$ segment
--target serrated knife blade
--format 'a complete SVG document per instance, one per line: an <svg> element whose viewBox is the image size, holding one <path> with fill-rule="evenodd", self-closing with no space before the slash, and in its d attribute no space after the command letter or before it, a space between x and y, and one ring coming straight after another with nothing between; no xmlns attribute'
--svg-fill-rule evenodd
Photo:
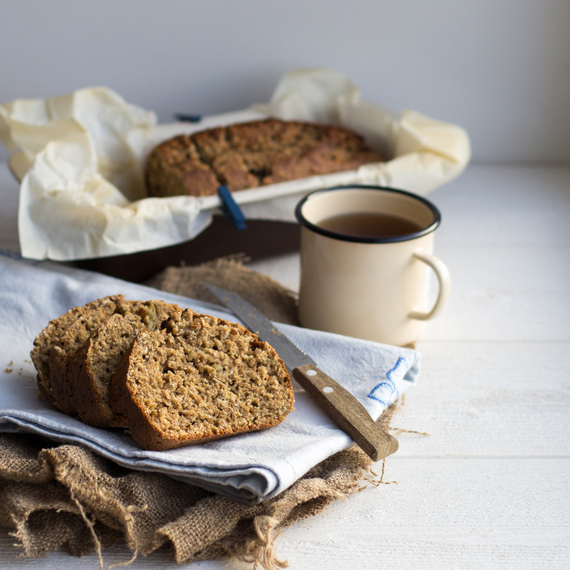
<svg viewBox="0 0 570 570"><path fill-rule="evenodd" d="M344 431L355 441L372 460L377 461L395 452L398 448L398 440L376 424L362 404L348 391L318 368L314 360L300 349L285 335L280 331L255 307L236 294L208 283L202 283L225 306L233 312L245 325L250 331L256 333L260 339L271 345L284 362L291 374L333 420Z"/></svg>

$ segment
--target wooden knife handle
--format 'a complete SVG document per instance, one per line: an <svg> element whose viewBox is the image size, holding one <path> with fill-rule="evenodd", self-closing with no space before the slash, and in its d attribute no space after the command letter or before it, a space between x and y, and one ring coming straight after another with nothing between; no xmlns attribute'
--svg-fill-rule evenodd
<svg viewBox="0 0 570 570"><path fill-rule="evenodd" d="M315 366L309 364L293 369L293 376L335 422L344 431L354 440L373 461L377 461L395 452L399 445L398 440L377 425L362 404L348 391Z"/></svg>

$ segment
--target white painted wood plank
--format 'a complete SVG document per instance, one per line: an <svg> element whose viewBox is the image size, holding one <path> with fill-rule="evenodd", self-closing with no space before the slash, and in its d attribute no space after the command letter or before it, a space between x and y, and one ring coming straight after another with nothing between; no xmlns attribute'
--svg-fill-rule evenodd
<svg viewBox="0 0 570 570"><path fill-rule="evenodd" d="M570 246L495 246L442 246L436 251L451 271L452 291L448 304L441 315L429 323L423 339L433 341L566 341L570 340Z"/></svg>
<svg viewBox="0 0 570 570"><path fill-rule="evenodd" d="M400 484L386 485L350 497L348 501L335 503L320 517L307 520L287 530L277 544L279 554L289 560L292 568L311 568L375 570L382 568L413 570L467 569L536 570L567 569L570 559L570 536L567 531L570 514L570 488L567 475L570 464L569 459L409 459L393 456L387 460L385 481L397 480Z"/></svg>
<svg viewBox="0 0 570 570"><path fill-rule="evenodd" d="M434 201L441 211L442 223L436 234L436 249L441 245L473 245L477 246L514 245L570 245L570 166L540 166L534 165L498 166L472 165L457 179L429 194L427 198Z"/></svg>
<svg viewBox="0 0 570 570"><path fill-rule="evenodd" d="M570 339L570 304L567 297L570 285L570 167L492 167L478 166L469 168L463 176L429 196L442 210L443 223L437 233L435 252L449 267L452 278L452 294L444 313L429 324L424 340L471 340L566 341Z"/></svg>
<svg viewBox="0 0 570 570"><path fill-rule="evenodd" d="M570 383L567 376L570 366L570 343L462 343L425 342L417 345L422 355L421 372L417 385L407 392L405 407L394 417L393 425L405 429L430 433L429 437L403 433L397 436L400 442L399 456L448 456L453 455L507 457L533 456L566 457L570 456Z"/></svg>

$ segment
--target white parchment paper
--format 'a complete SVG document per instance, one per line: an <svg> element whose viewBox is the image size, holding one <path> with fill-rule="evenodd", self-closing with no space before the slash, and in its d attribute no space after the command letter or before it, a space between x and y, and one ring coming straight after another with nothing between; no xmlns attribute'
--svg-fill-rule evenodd
<svg viewBox="0 0 570 570"><path fill-rule="evenodd" d="M82 89L66 95L40 100L17 100L0 106L0 139L11 152L10 168L21 182L18 221L20 246L23 257L34 259L70 260L120 255L172 245L192 239L208 226L219 204L218 196L146 198L143 176L144 162L148 153L159 142L183 132L190 133L216 126L248 121L268 116L340 124L361 133L370 144L389 159L385 162L366 165L357 170L315 177L236 192L234 196L248 218L293 221L294 206L305 192L329 186L355 183L384 185L424 194L460 175L471 157L469 137L462 127L432 119L410 109L396 114L378 105L361 100L359 89L340 73L325 69L292 70L281 79L269 103L255 105L244 111L206 117L196 124L184 123L158 125L154 113L128 103L110 89L103 87Z"/></svg>

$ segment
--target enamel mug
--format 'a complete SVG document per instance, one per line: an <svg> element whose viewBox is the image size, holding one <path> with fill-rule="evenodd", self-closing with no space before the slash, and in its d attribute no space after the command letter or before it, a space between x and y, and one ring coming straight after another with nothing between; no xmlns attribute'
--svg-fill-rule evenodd
<svg viewBox="0 0 570 570"><path fill-rule="evenodd" d="M391 188L374 186L351 186L318 190L304 197L297 205L295 215L301 226L301 277L299 297L299 319L303 327L321 330L398 346L409 346L419 339L428 320L435 318L443 310L449 295L451 282L449 272L443 262L433 255L434 233L441 221L440 212L431 202L416 194ZM413 229L399 235L383 236L364 236L333 229L327 229L327 221L339 216L377 213L401 218L413 224ZM434 274L437 280L437 293L434 301L430 292L430 284Z"/></svg>

